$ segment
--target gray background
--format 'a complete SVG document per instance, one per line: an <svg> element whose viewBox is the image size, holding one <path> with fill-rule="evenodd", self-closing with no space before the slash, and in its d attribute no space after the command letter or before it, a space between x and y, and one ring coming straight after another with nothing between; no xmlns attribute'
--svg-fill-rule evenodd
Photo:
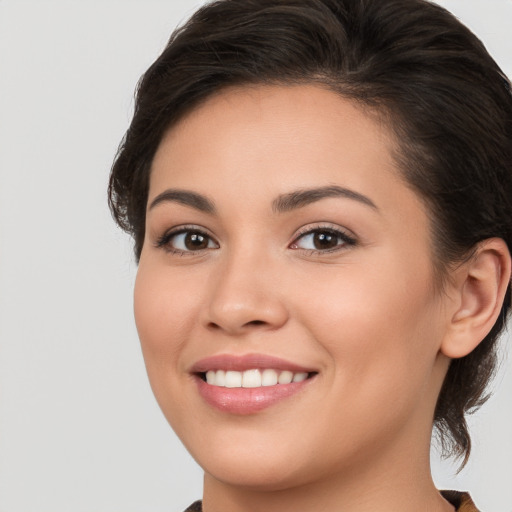
<svg viewBox="0 0 512 512"><path fill-rule="evenodd" d="M201 473L168 427L154 401L147 382L132 317L132 287L136 269L127 237L114 227L106 206L106 183L112 158L131 117L133 89L138 78L162 49L172 29L189 16L201 2L186 0L29 1L0 0L0 512L86 512L179 511L201 495ZM512 364L509 356L497 378L495 397L471 421L475 450L467 469L454 479L454 467L433 455L434 474L439 487L470 489L483 511L512 512ZM482 38L507 74L512 75L512 2L508 0L448 0L439 2L451 9Z"/></svg>

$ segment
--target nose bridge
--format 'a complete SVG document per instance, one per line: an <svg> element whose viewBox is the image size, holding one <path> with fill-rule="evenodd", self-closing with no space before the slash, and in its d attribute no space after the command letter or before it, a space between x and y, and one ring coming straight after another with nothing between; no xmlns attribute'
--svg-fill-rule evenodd
<svg viewBox="0 0 512 512"><path fill-rule="evenodd" d="M211 285L211 293L208 308L208 317L207 322L209 326L221 329L228 333L235 334L256 328L276 328L281 326L286 322L288 315L284 302L281 300L277 280L278 273L272 260L266 251L253 247L246 246L232 252L228 252L219 264Z"/></svg>

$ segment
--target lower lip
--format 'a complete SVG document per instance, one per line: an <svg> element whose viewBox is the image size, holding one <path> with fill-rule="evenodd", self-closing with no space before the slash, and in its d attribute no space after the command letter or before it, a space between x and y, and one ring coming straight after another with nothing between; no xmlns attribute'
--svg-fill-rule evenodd
<svg viewBox="0 0 512 512"><path fill-rule="evenodd" d="M198 376L196 378L199 392L203 399L211 406L223 412L241 415L247 415L257 413L298 393L314 379L309 378L301 382L254 388L229 388L211 385L208 384Z"/></svg>

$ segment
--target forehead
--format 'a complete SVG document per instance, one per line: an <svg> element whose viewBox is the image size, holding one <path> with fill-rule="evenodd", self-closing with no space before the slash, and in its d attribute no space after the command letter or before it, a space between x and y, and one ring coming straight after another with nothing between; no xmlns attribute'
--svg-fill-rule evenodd
<svg viewBox="0 0 512 512"><path fill-rule="evenodd" d="M375 115L363 110L358 104L320 86L312 85L291 86L248 86L227 88L209 98L169 129L163 138L153 161L151 181L151 188L163 186L159 182L171 179L176 182L195 180L200 188L201 180L215 176L215 181L232 179L234 169L238 179L249 180L252 176L258 183L279 181L283 184L293 180L295 185L308 186L312 178L331 182L341 179L356 187L360 178L386 173L392 181L399 177L393 156L396 145L391 132Z"/></svg>

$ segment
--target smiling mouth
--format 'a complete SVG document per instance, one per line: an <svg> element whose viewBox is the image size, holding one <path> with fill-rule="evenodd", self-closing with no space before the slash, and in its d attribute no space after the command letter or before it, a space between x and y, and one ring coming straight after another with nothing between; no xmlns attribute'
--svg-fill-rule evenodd
<svg viewBox="0 0 512 512"><path fill-rule="evenodd" d="M287 370L263 369L250 369L245 371L223 370L210 370L206 372L202 372L198 374L203 381L212 386L227 388L256 388L276 386L302 382L314 376L317 372L294 372Z"/></svg>
<svg viewBox="0 0 512 512"><path fill-rule="evenodd" d="M318 375L319 371L283 359L261 354L232 355L228 354L220 354L197 361L190 369L190 373L195 377L198 393L205 401L209 405L223 413L238 415L253 415L278 404L310 387Z"/></svg>

